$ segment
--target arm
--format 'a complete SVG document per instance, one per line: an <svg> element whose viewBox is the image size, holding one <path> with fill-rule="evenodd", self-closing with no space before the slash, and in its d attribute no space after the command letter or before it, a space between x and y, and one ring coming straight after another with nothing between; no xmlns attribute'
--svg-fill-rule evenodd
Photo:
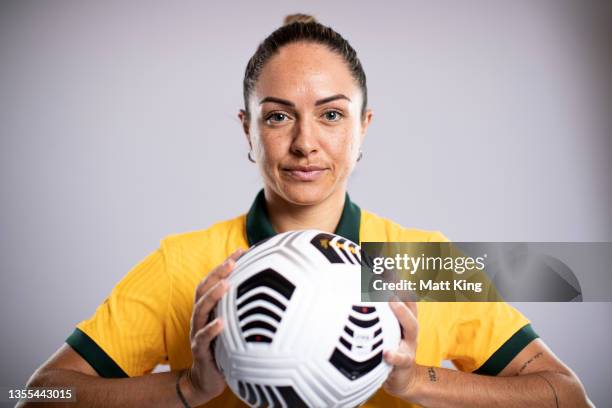
<svg viewBox="0 0 612 408"><path fill-rule="evenodd" d="M131 406L184 407L177 393L176 384L179 373L175 372L157 373L128 378L101 378L91 365L66 343L46 362L34 373L28 382L27 387L74 387L76 396L75 407L120 407ZM193 363L187 374L180 377L179 388L190 406L201 405L221 394L226 386L224 379L215 366L210 349L210 342L221 332L223 325L219 318L208 323L210 313L228 288L226 279L233 269L235 260L242 252L238 249L224 263L213 270L197 287L192 315L190 335ZM65 406L65 403L37 403L19 403L17 407L44 407Z"/></svg>
<svg viewBox="0 0 612 408"><path fill-rule="evenodd" d="M177 395L175 387L177 376L176 372L159 373L130 378L117 378L113 379L99 377L93 368L77 353L65 343L57 352L32 375L27 384L28 387L74 387L77 400L74 407L153 406L175 407L182 408L183 406ZM182 391L186 398L193 406L205 402L189 383L186 376L182 376L180 385ZM45 407L66 406L66 403L37 403L19 403L16 407Z"/></svg>
<svg viewBox="0 0 612 408"><path fill-rule="evenodd" d="M497 377L493 377L434 367L423 367L414 363L418 325L416 317L416 305L412 303L393 303L392 308L402 325L405 337L397 351L385 353L385 359L395 366L384 388L390 393L402 399L428 407L525 407L592 406L581 383L574 373L558 359L540 339L534 340L519 353L502 371Z"/></svg>

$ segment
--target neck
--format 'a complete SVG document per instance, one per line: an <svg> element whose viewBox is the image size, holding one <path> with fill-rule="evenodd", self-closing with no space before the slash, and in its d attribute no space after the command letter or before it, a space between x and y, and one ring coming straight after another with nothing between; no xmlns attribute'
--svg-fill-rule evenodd
<svg viewBox="0 0 612 408"><path fill-rule="evenodd" d="M338 224L343 211L344 203L346 194L345 189L339 189L320 203L309 205L299 205L291 203L283 199L269 188L265 187L264 189L268 211L268 215L271 223L276 232L280 233L292 230L311 229L318 229L327 232L334 232Z"/></svg>

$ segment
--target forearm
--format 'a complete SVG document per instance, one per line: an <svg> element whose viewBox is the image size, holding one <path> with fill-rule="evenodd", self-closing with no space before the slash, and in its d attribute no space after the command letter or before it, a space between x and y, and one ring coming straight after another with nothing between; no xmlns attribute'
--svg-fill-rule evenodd
<svg viewBox="0 0 612 408"><path fill-rule="evenodd" d="M60 369L48 369L41 373L36 373L28 383L28 387L71 387L75 390L76 398L76 403L70 405L74 407L89 407L93 408L134 406L169 407L184 408L176 392L176 386L177 372L169 372L152 374L130 378L117 378L111 379L91 376L75 371ZM191 407L206 402L195 394L187 376L183 375L180 384L181 390ZM19 404L18 407L65 407L66 403L31 403Z"/></svg>
<svg viewBox="0 0 612 408"><path fill-rule="evenodd" d="M579 381L574 377L567 374L548 371L508 377L496 377L480 375L447 369L417 366L416 375L417 377L413 387L402 397L407 400L420 405L433 408L456 407L550 407L569 406L576 407L591 406Z"/></svg>

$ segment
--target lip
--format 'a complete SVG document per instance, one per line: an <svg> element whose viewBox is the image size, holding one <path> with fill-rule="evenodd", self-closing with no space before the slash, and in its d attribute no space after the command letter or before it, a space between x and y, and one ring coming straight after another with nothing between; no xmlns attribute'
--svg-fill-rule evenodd
<svg viewBox="0 0 612 408"><path fill-rule="evenodd" d="M327 168L319 166L292 166L281 169L283 172L289 176L289 177L298 181L314 181L321 177Z"/></svg>

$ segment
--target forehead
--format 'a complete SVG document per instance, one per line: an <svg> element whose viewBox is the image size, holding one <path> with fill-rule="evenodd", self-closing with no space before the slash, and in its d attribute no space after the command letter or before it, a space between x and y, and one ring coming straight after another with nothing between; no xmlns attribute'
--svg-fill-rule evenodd
<svg viewBox="0 0 612 408"><path fill-rule="evenodd" d="M258 100L266 96L273 96L295 100L303 98L318 98L336 94L345 94L354 101L359 93L359 89L347 65L342 56L328 49L325 45L308 42L299 42L286 45L280 48L279 52L269 59L264 66L261 72L255 88L255 93Z"/></svg>

